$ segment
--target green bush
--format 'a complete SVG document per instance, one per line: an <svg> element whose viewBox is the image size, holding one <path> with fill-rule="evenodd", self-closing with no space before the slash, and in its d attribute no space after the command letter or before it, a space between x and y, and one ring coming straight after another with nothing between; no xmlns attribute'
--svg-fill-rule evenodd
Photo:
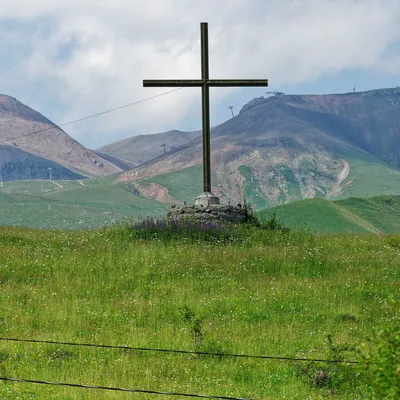
<svg viewBox="0 0 400 400"><path fill-rule="evenodd" d="M394 308L394 313L386 321L383 326L375 337L362 344L361 349L362 362L360 365L360 372L364 379L369 393L373 394L373 398L380 399L394 400L400 399L400 318L398 314L398 305L396 304Z"/></svg>
<svg viewBox="0 0 400 400"><path fill-rule="evenodd" d="M285 227L281 221L278 218L274 212L269 218L263 221L260 225L261 229L267 230L280 231L285 232L289 232L289 228Z"/></svg>

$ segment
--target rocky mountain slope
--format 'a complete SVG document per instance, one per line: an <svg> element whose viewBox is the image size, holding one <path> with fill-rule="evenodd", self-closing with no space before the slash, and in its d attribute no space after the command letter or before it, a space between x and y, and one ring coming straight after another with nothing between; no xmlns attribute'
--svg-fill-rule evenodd
<svg viewBox="0 0 400 400"><path fill-rule="evenodd" d="M238 201L245 196L259 209L304 198L318 197L332 199L354 196L362 197L383 194L400 194L400 88L355 93L327 95L282 95L256 99L244 106L238 116L213 129L211 145L212 151L213 191L224 200ZM191 187L196 186L196 191L201 192L201 168L195 167L202 163L202 141L198 138L177 149L159 157L136 168L124 178L133 181L139 192L161 199L172 195L177 201L192 201ZM185 188L191 197L185 198ZM195 169L198 175L193 179ZM186 179L185 174L192 177Z"/></svg>
<svg viewBox="0 0 400 400"><path fill-rule="evenodd" d="M49 169L51 168L52 179L56 180L63 179L80 179L85 178L85 176L74 172L59 164L45 158L8 146L0 146L0 181L28 180L29 179L49 179L50 173Z"/></svg>
<svg viewBox="0 0 400 400"><path fill-rule="evenodd" d="M106 160L110 162L124 171L126 171L134 168L138 165L136 165L128 161L121 160L120 158L114 157L110 155L96 151L94 151L94 153Z"/></svg>
<svg viewBox="0 0 400 400"><path fill-rule="evenodd" d="M137 166L164 154L164 144L165 146L165 153L169 153L175 150L181 146L197 137L201 136L201 132L197 131L193 132L186 132L175 130L171 131L149 135L139 135L122 140L106 145L95 150L99 154L119 159L120 160L125 163Z"/></svg>
<svg viewBox="0 0 400 400"><path fill-rule="evenodd" d="M106 160L92 151L85 148L44 116L13 98L5 95L0 95L0 170L3 180L32 179L48 177L49 173L48 168L52 167L52 176L56 179L74 179L78 177L91 177L104 176L119 172L121 168ZM31 135L21 136L31 132L38 132Z"/></svg>

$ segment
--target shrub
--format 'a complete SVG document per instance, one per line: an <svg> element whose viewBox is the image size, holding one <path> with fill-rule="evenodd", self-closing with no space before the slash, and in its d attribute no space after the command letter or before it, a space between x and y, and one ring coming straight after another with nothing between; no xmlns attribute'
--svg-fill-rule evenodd
<svg viewBox="0 0 400 400"><path fill-rule="evenodd" d="M289 228L285 227L281 221L278 218L274 212L270 217L269 219L263 221L260 225L261 228L265 230L270 230L277 231L277 230L285 232L289 232Z"/></svg>
<svg viewBox="0 0 400 400"><path fill-rule="evenodd" d="M368 388L368 392L373 394L375 398L391 400L400 399L400 318L398 314L398 305L395 305L395 310L394 315L388 318L378 333L375 337L362 344L361 353L363 363L360 364L360 374L364 377L365 383Z"/></svg>
<svg viewBox="0 0 400 400"><path fill-rule="evenodd" d="M246 215L246 223L249 224L259 227L261 226L261 223L256 212L254 210L251 204L247 202L246 198L244 198L244 203L243 207L245 211Z"/></svg>

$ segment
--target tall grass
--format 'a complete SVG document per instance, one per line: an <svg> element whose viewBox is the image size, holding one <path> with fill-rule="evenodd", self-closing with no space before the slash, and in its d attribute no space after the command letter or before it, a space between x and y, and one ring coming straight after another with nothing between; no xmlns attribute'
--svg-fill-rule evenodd
<svg viewBox="0 0 400 400"><path fill-rule="evenodd" d="M304 232L285 231L244 226L233 228L226 240L207 240L200 236L140 236L137 230L119 228L77 232L26 230L6 227L0 230L0 336L177 349L321 358L331 357L333 346L343 346L356 350L363 338L367 337L382 319L382 310L396 292L400 275L400 251L396 237L356 235L317 236ZM35 379L242 397L288 399L345 399L368 398L368 392L351 371L325 371L329 376L330 384L318 384L313 378L323 366L304 365L303 370L296 363L214 357L206 357L55 346L16 344L0 341L0 375ZM133 396L109 392L18 384L0 383L0 399L124 399ZM346 359L357 357L357 350L341 354ZM164 398L150 395L134 395L139 399Z"/></svg>

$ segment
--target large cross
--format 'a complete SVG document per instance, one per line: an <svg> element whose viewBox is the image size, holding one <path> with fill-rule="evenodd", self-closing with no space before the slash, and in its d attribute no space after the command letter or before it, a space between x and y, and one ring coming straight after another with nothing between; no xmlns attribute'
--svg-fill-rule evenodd
<svg viewBox="0 0 400 400"><path fill-rule="evenodd" d="M201 64L202 78L197 80L143 80L143 87L202 87L202 118L203 140L203 175L204 193L196 199L196 204L219 204L219 199L211 193L211 187L210 132L210 118L209 87L227 87L250 86L268 86L268 80L221 80L209 79L209 61L208 38L208 23L201 23Z"/></svg>

